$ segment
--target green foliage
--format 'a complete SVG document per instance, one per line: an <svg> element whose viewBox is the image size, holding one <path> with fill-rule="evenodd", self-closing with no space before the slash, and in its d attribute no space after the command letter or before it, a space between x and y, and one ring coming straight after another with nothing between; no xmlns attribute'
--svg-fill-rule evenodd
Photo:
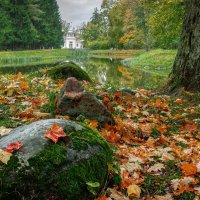
<svg viewBox="0 0 200 200"><path fill-rule="evenodd" d="M63 42L63 36L60 17L56 0L41 1L35 0L18 0L14 1L10 0L4 0L0 2L0 24L1 28L0 33L0 50L15 49L20 49L53 48L57 48L61 46Z"/></svg>
<svg viewBox="0 0 200 200"><path fill-rule="evenodd" d="M138 48L136 49L142 48L149 50L152 48L163 48L168 49L173 48L177 48L179 40L180 32L183 20L184 10L185 6L184 5L183 0L174 1L164 0L160 1L140 0L121 0L117 1L107 0L103 0L100 12L96 8L90 22L83 27L83 37L85 42L85 46L89 48L96 49L103 49L106 47L100 42L104 37L104 41L108 41L107 44L108 44L107 49L112 48L122 49L121 48L129 49Z"/></svg>
<svg viewBox="0 0 200 200"><path fill-rule="evenodd" d="M87 43L87 47L94 50L103 49L108 49L110 46L110 44L108 40L101 40L103 41L97 40L93 40L95 41L90 41Z"/></svg>
<svg viewBox="0 0 200 200"><path fill-rule="evenodd" d="M174 2L168 0L164 0L162 1L158 1L151 5L151 12L154 13L150 16L149 20L151 36L153 37L153 46L163 48L167 48L169 49L178 47L179 39L181 31L182 24L184 16L184 11L185 7L183 1L183 0L174 1Z"/></svg>

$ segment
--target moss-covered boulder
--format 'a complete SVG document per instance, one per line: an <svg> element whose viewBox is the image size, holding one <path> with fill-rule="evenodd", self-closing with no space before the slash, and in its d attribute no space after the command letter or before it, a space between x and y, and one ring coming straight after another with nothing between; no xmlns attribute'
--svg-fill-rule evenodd
<svg viewBox="0 0 200 200"><path fill-rule="evenodd" d="M27 200L32 199L60 199L75 200L94 199L95 195L99 193L105 186L106 180L108 176L108 163L112 162L112 152L110 146L102 137L99 133L86 126L67 120L51 119L40 121L14 129L10 134L0 139L0 149L5 149L8 144L18 141L22 142L23 146L16 152L12 156L7 165L0 163L0 199L12 200L25 199ZM56 144L44 137L44 132L52 127L52 125L55 123L63 127L67 136L63 138Z"/></svg>
<svg viewBox="0 0 200 200"><path fill-rule="evenodd" d="M49 76L53 79L60 79L64 80L70 77L74 77L79 80L85 80L91 82L91 80L88 74L82 69L79 66L72 62L62 62L51 68L49 68L48 73Z"/></svg>

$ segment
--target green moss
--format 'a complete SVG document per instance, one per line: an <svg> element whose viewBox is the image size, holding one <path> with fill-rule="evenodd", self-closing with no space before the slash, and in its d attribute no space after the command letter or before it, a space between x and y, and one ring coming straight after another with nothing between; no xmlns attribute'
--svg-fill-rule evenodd
<svg viewBox="0 0 200 200"><path fill-rule="evenodd" d="M0 182L3 183L0 187L0 199L20 199L23 197L26 199L47 199L48 196L53 194L62 199L93 199L95 195L93 194L98 194L105 185L108 174L108 163L112 162L112 158L113 156L112 151L108 143L104 140L100 134L87 127L80 131L66 130L68 135L67 141L61 141L56 144L50 143L36 156L29 159L30 167L20 167L17 155L13 156L7 165L3 167L0 173ZM92 194L87 184L88 182L93 183L99 183L99 187L92 188Z"/></svg>
<svg viewBox="0 0 200 200"><path fill-rule="evenodd" d="M70 77L74 77L78 79L78 80L82 80L91 81L91 80L87 73L79 67L79 66L72 62L66 62L68 63L64 63L58 64L58 65L54 67L49 69L48 74L52 79L64 79L64 80Z"/></svg>

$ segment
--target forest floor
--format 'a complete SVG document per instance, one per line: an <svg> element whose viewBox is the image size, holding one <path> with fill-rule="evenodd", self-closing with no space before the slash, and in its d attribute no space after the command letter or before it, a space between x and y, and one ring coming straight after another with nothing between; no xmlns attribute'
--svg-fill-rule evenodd
<svg viewBox="0 0 200 200"><path fill-rule="evenodd" d="M135 96L128 95L124 95L120 92L113 91L112 88L104 88L98 85L89 85L85 83L86 90L104 97L102 101L105 105L113 114L117 123L113 126L107 125L104 127L98 127L97 121L86 120L82 121L93 128L98 130L104 137L108 141L116 147L116 162L110 170L110 179L109 188L105 193L101 194L98 200L109 200L113 199L118 200L138 199L153 200L169 200L173 199L182 200L198 200L200 193L200 106L198 94L185 92L185 97L172 97L165 95L161 95L152 91L141 89L135 90ZM52 118L58 118L69 119L69 116L59 116L55 114L55 99L64 82L56 82L47 77L45 70L43 76L37 77L19 74L15 75L0 76L0 133L6 133L11 129L18 126L42 119Z"/></svg>

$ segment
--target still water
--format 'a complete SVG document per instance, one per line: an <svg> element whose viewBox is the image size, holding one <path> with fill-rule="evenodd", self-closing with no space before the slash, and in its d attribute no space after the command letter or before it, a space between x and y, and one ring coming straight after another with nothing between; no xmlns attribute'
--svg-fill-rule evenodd
<svg viewBox="0 0 200 200"><path fill-rule="evenodd" d="M82 69L84 69L90 76L94 80L104 85L108 85L119 88L125 87L134 89L138 88L142 88L153 89L158 88L163 85L167 78L167 76L163 76L163 74L159 73L159 68L157 73L153 73L143 68L135 68L122 64L122 60L118 59L113 59L91 58L84 58L78 59L70 58L67 60L73 61L80 65ZM48 67L52 66L48 64L44 65L17 67L0 67L0 74L11 73L16 73L20 72L24 73L28 73L36 71L42 68Z"/></svg>

